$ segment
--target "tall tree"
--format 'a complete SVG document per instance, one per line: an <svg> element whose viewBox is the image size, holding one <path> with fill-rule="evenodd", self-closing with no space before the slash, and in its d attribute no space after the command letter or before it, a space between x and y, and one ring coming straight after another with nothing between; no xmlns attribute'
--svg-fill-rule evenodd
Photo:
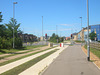
<svg viewBox="0 0 100 75"><path fill-rule="evenodd" d="M3 18L2 20L2 16L1 13L3 12L0 12L0 22L2 22Z"/></svg>
<svg viewBox="0 0 100 75"><path fill-rule="evenodd" d="M6 28L2 23L0 26L0 37L5 37L6 33ZM0 21L1 23L3 19L2 18L3 14L2 16L0 11Z"/></svg>
<svg viewBox="0 0 100 75"><path fill-rule="evenodd" d="M5 37L6 39L7 36L7 32L8 34L7 29L3 24L0 28L0 37Z"/></svg>
<svg viewBox="0 0 100 75"><path fill-rule="evenodd" d="M21 31L19 29L20 25L20 22L18 25L16 19L14 19L14 22L12 17L8 24L6 24L7 27L9 32L9 36L12 37L13 33L13 29L14 29L14 33L15 37L19 37L17 35L17 33Z"/></svg>
<svg viewBox="0 0 100 75"><path fill-rule="evenodd" d="M54 32L52 35L52 37L55 37L56 36Z"/></svg>

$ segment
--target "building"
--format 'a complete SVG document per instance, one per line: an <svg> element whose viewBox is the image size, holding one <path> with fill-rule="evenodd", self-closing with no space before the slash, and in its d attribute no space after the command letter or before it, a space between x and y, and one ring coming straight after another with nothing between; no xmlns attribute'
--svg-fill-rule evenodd
<svg viewBox="0 0 100 75"><path fill-rule="evenodd" d="M66 37L66 40L70 40L70 37Z"/></svg>
<svg viewBox="0 0 100 75"><path fill-rule="evenodd" d="M41 41L43 41L44 40L44 36L42 37L41 35L40 40Z"/></svg>
<svg viewBox="0 0 100 75"><path fill-rule="evenodd" d="M40 40L41 41L50 40L50 36L47 36L47 39L44 35L43 38L41 35Z"/></svg>
<svg viewBox="0 0 100 75"><path fill-rule="evenodd" d="M77 33L73 33L72 36L73 40L77 40L78 36Z"/></svg>
<svg viewBox="0 0 100 75"><path fill-rule="evenodd" d="M73 35L73 40L86 41L87 41L87 33L88 35L87 31L87 27L85 28L84 28L76 34L76 33L71 34ZM90 25L89 28L89 33L90 33L94 31L95 32L97 36L96 40L99 41L100 41L100 24L96 25Z"/></svg>
<svg viewBox="0 0 100 75"><path fill-rule="evenodd" d="M83 36L84 36L83 39L84 37L83 41L87 41L87 33L88 35L87 27L82 30L84 30L83 33L84 31ZM91 33L91 26L89 26L89 33Z"/></svg>
<svg viewBox="0 0 100 75"><path fill-rule="evenodd" d="M18 33L18 37L20 37L24 43L37 41L37 37L35 35L31 34L26 34Z"/></svg>
<svg viewBox="0 0 100 75"><path fill-rule="evenodd" d="M74 33L72 34L73 36L73 40L86 41L87 41L87 28L88 27L84 28L80 31L78 33ZM92 27L89 27L89 33L91 33L91 32L90 28Z"/></svg>
<svg viewBox="0 0 100 75"><path fill-rule="evenodd" d="M93 32L96 33L97 37L96 40L99 41L100 41L100 24L96 25L91 25L91 32L95 31Z"/></svg>

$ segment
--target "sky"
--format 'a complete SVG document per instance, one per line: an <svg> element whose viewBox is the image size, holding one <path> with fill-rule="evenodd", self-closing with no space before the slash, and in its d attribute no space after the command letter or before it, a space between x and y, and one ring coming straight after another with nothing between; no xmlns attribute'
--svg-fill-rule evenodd
<svg viewBox="0 0 100 75"><path fill-rule="evenodd" d="M17 2L19 3L15 5L15 18L17 21L17 23L21 23L20 28L24 33L33 34L37 36L42 36L42 15L43 17L43 34L44 36L47 32L47 35L51 36L53 32L59 35L60 36L65 36L67 37L71 35L71 33L78 32L81 30L81 21L80 17L82 17L82 27L87 27L87 0L0 0L0 12L2 12L3 18L4 19L2 23L2 24L9 23L10 20L13 16L13 2ZM100 0L89 0L89 25L91 25L100 24ZM57 28L57 33L56 31Z"/></svg>

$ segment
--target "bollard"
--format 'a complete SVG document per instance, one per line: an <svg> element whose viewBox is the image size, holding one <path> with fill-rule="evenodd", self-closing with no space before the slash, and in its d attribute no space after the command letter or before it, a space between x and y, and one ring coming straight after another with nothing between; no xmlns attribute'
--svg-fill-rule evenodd
<svg viewBox="0 0 100 75"><path fill-rule="evenodd" d="M60 42L60 46L61 48L61 44Z"/></svg>

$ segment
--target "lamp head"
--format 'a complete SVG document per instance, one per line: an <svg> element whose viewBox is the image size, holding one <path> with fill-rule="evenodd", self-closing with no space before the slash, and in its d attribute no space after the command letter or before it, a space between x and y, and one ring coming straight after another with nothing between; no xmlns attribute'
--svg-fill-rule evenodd
<svg viewBox="0 0 100 75"><path fill-rule="evenodd" d="M13 4L17 4L17 2L13 2Z"/></svg>

